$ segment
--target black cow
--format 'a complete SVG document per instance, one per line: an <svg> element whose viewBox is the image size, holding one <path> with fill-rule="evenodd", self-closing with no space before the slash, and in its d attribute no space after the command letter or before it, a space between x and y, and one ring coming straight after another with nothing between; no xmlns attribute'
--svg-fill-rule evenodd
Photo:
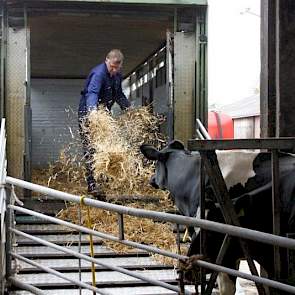
<svg viewBox="0 0 295 295"><path fill-rule="evenodd" d="M272 232L271 162L269 153L249 152L237 152L229 151L217 153L218 161L236 210L239 215L241 226L265 232ZM181 142L174 141L160 151L149 145L141 145L141 151L148 159L157 161L155 174L151 179L151 184L155 187L169 190L181 214L188 216L195 216L199 205L200 193L200 156L198 152L192 153L186 150ZM281 231L282 235L295 231L294 221L295 165L295 156L281 153L280 158L280 198L282 209ZM273 275L273 247L260 243L250 242L250 255L261 264L271 278ZM220 248L224 235L213 232L206 232L206 241L205 258L214 262ZM243 257L237 239L233 238L223 262L224 267L237 268L237 261ZM213 221L224 222L219 206L212 206L212 199L207 212L207 218ZM199 235L193 239L188 255L199 254ZM210 192L210 180L206 176L206 192ZM224 294L233 294L228 291Z"/></svg>

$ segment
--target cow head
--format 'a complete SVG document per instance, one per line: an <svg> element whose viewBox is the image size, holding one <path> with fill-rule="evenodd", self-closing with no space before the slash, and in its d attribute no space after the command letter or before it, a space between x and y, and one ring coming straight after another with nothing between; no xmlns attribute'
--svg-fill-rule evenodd
<svg viewBox="0 0 295 295"><path fill-rule="evenodd" d="M154 188L165 189L170 189L166 186L168 185L167 180L168 180L167 161L169 157L169 154L175 151L176 150L180 150L184 151L184 146L180 141L174 140L176 141L173 141L166 147L160 151L159 151L154 147L151 145L147 144L143 144L140 148L141 151L146 158L150 160L157 161L156 164L155 174L151 177L150 182L150 183Z"/></svg>
<svg viewBox="0 0 295 295"><path fill-rule="evenodd" d="M198 189L197 191L200 158L199 155L193 155L186 150L185 149L183 144L179 141L176 140L171 142L168 146L159 151L153 146L144 144L140 148L141 151L147 159L156 161L155 173L150 180L151 185L157 188L169 190L175 201L176 206L183 215L190 216L195 216L199 202Z"/></svg>

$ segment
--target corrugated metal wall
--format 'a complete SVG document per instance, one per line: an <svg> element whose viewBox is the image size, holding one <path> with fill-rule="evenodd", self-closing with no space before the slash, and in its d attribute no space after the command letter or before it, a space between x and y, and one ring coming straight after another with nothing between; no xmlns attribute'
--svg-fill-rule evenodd
<svg viewBox="0 0 295 295"><path fill-rule="evenodd" d="M68 147L70 143L76 140L80 140L77 136L78 125L77 120L77 111L79 102L80 94L84 81L80 79L32 79L31 94L32 120L32 164L33 168L39 167L39 168L47 166L49 162L54 162L58 157L60 152L64 147ZM76 137L72 139L72 133Z"/></svg>

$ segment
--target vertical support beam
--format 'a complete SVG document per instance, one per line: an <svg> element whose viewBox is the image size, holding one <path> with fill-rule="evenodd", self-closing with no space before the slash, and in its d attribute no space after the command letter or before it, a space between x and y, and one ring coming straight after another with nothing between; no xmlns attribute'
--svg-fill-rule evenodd
<svg viewBox="0 0 295 295"><path fill-rule="evenodd" d="M272 150L271 165L272 163L272 197L273 219L273 234L278 235L280 235L280 220L281 208L280 199L279 176L279 160L278 151L276 150ZM280 280L281 276L281 266L280 251L279 247L274 247L274 270L275 278L276 280Z"/></svg>
<svg viewBox="0 0 295 295"><path fill-rule="evenodd" d="M220 169L215 151L211 150L212 151L199 151L203 162L206 169L207 174L210 179L216 199L220 205L221 211L227 224L231 224L236 226L240 226L240 223L231 200L229 196L227 188ZM251 274L258 276L257 270L253 260L250 255L247 244L244 239L239 239L240 246L248 263ZM265 295L265 290L261 284L256 283L259 295ZM221 249L219 255L220 255L219 259L223 254L224 249ZM228 243L226 239L223 245L225 245L225 249Z"/></svg>
<svg viewBox="0 0 295 295"><path fill-rule="evenodd" d="M231 241L231 237L228 235L226 235L224 239L222 244L215 262L215 264L222 265L223 260L225 255L227 251ZM213 272L211 275L207 285L206 292L205 290L204 295L208 295L212 294L213 289L218 275L220 273L216 272Z"/></svg>
<svg viewBox="0 0 295 295"><path fill-rule="evenodd" d="M118 218L119 234L119 238L120 240L124 240L124 219L123 214L118 213Z"/></svg>
<svg viewBox="0 0 295 295"><path fill-rule="evenodd" d="M274 137L276 133L276 115L277 111L276 98L276 0L261 0L261 78L260 85L261 83L260 104L261 113L260 120L261 136L262 138L269 137Z"/></svg>
<svg viewBox="0 0 295 295"><path fill-rule="evenodd" d="M199 192L200 196L200 215L201 219L205 219L205 172L205 168L202 160L201 158L200 173L200 188ZM200 253L201 255L205 253L206 242L205 237L205 232L206 231L201 228L200 229ZM204 294L205 290L206 276L206 270L203 268L200 269L201 281L201 294Z"/></svg>
<svg viewBox="0 0 295 295"><path fill-rule="evenodd" d="M286 137L295 135L295 121L293 111L295 104L294 98L295 94L295 88L294 83L295 75L294 71L295 63L295 39L293 38L295 22L295 2L291 0L261 0L261 7L262 17L261 30L262 34L261 51L262 54L261 59L262 63L261 74L261 133L263 137L271 136Z"/></svg>
<svg viewBox="0 0 295 295"><path fill-rule="evenodd" d="M167 116L168 136L168 137L170 141L174 139L174 87L173 74L174 68L173 70L174 65L173 60L173 35L171 32L167 31L166 36L166 82L167 104L168 112Z"/></svg>
<svg viewBox="0 0 295 295"><path fill-rule="evenodd" d="M180 266L180 262L178 259L178 285L180 290L179 294L182 295L186 294L185 293L184 278L184 272L181 268ZM177 252L180 256L181 254L180 237L180 229L179 224L176 224L177 233L176 240L177 248Z"/></svg>
<svg viewBox="0 0 295 295"><path fill-rule="evenodd" d="M5 120L3 117L1 121L0 142L0 181L1 185L0 186L0 294L4 294L4 292L6 285L6 246L6 226L5 222L7 217L7 198L5 185L6 179L6 140L5 124Z"/></svg>
<svg viewBox="0 0 295 295"><path fill-rule="evenodd" d="M294 116L295 100L294 101L295 93L295 87L294 83L295 77L294 69L295 67L295 41L294 37L295 15L295 2L292 0L283 0L285 1L276 0L277 36L276 48L277 56L277 75L276 79L277 89L277 126L276 135L282 137L295 136L295 120Z"/></svg>
<svg viewBox="0 0 295 295"><path fill-rule="evenodd" d="M263 137L271 136L280 137L295 136L295 119L293 111L295 107L295 88L294 83L295 75L294 71L295 63L295 39L293 39L295 22L295 2L291 0L261 0L262 26L262 44L261 95L261 133ZM279 168L277 151L272 151L273 196L273 230L274 234L280 234L280 225L281 211L279 195ZM288 271L284 251L280 250L274 247L274 267L276 279L287 279ZM289 275L289 280L294 282L294 278Z"/></svg>
<svg viewBox="0 0 295 295"><path fill-rule="evenodd" d="M207 7L201 7L197 10L196 21L196 55L197 57L195 67L196 65L196 76L195 83L196 81L195 92L195 113L196 119L199 118L207 130L208 122L208 96L207 59Z"/></svg>
<svg viewBox="0 0 295 295"><path fill-rule="evenodd" d="M32 121L31 98L31 90L30 83L31 79L30 78L31 74L30 59L30 31L28 23L27 10L26 5L24 8L24 24L26 35L26 58L25 62L26 66L25 73L25 91L26 89L25 98L24 114L25 128L25 142L24 165L24 180L31 182L31 167L32 145ZM25 189L25 196L31 196L31 191Z"/></svg>
<svg viewBox="0 0 295 295"><path fill-rule="evenodd" d="M174 98L174 137L186 143L188 139L192 138L194 133L194 124L195 118L194 109L195 77L196 41L194 32L185 32L176 32L174 39L174 83L175 87ZM188 63L188 56L190 61Z"/></svg>
<svg viewBox="0 0 295 295"><path fill-rule="evenodd" d="M6 3L5 1L1 1L1 51L1 58L0 65L1 69L0 76L1 81L0 88L0 117L3 118L5 117L5 69L7 46L6 48L7 42L7 10Z"/></svg>
<svg viewBox="0 0 295 295"><path fill-rule="evenodd" d="M148 60L146 68L147 68L148 90L148 94L149 102L153 102L154 98L154 94L155 82L156 79L152 79L151 71L153 70L154 66L154 59L152 58L149 60ZM153 103L151 103L151 108L153 108Z"/></svg>
<svg viewBox="0 0 295 295"><path fill-rule="evenodd" d="M25 134L25 127L24 109L26 98L26 88L25 84L26 78L26 31L24 27L9 26L8 30L7 51L6 86L6 107L7 129L7 134L8 142L7 146L8 166L8 174L17 178L23 179L24 171Z"/></svg>

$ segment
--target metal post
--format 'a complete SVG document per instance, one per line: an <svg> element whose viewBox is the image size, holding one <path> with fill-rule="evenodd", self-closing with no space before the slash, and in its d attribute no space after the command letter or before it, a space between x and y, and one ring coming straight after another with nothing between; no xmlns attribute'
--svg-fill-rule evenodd
<svg viewBox="0 0 295 295"><path fill-rule="evenodd" d="M25 67L26 65L25 82L26 91L25 96L24 115L24 119L25 127L24 125L25 133L25 142L24 165L24 177L26 181L31 181L31 169L32 137L32 119L31 100L30 77L31 73L30 66L30 29L28 24L27 11L26 3L24 6L24 23L26 38L26 46L25 50L26 56ZM31 191L25 189L24 194L27 197L31 197Z"/></svg>
<svg viewBox="0 0 295 295"><path fill-rule="evenodd" d="M174 137L174 88L173 90L174 84L174 74L173 76L174 66L172 52L173 48L172 47L172 33L169 31L167 31L166 36L166 84L167 106L168 110L167 115L167 125L168 123L167 131L169 140L172 140ZM176 18L176 16L174 16L174 21Z"/></svg>
<svg viewBox="0 0 295 295"><path fill-rule="evenodd" d="M79 231L79 236L78 253L82 254L81 253L81 245L82 233L83 232ZM82 225L82 217L81 206L79 206L78 215L79 223L81 227ZM81 272L81 258L78 258L79 275L79 279L80 283L82 281ZM82 295L82 289L80 285L79 288L79 295Z"/></svg>
<svg viewBox="0 0 295 295"><path fill-rule="evenodd" d="M200 215L201 219L205 219L205 168L202 160L201 158L200 177ZM206 271L202 268L200 268L201 286L201 294L204 294L205 290L206 282ZM205 244L206 243L204 233L205 233L203 229L201 227L200 230L200 255L204 254ZM198 289L196 289L196 293L198 294ZM194 288L198 288L197 284Z"/></svg>
<svg viewBox="0 0 295 295"><path fill-rule="evenodd" d="M272 177L272 198L273 220L273 234L278 235L280 235L280 216L281 212L280 199L279 176L279 159L278 150L274 149L271 152ZM281 276L281 267L280 250L278 247L274 247L274 271L275 279L279 280Z"/></svg>
<svg viewBox="0 0 295 295"><path fill-rule="evenodd" d="M183 270L179 267L178 272L179 273L178 282L180 290L180 294L183 295L185 291L184 286L184 274ZM177 234L176 238L177 248L178 254L181 255L180 240L180 231L179 224L176 224ZM178 260L178 265L180 264L180 260Z"/></svg>
<svg viewBox="0 0 295 295"><path fill-rule="evenodd" d="M1 55L0 60L0 117L3 118L4 116L4 54L5 50L4 43L5 34L4 30L5 16L4 17L5 10L4 5L5 5L4 1L1 1L1 12L0 10L1 16L1 44L0 51Z"/></svg>
<svg viewBox="0 0 295 295"><path fill-rule="evenodd" d="M11 264L12 259L11 255L7 254L11 252L12 248L12 234L10 230L10 228L14 227L13 222L13 209L10 208L9 205L12 204L12 194L10 193L11 194L6 194L7 198L6 200L7 208L7 212L5 217L6 231L6 242L5 246L6 256L6 279L8 282L8 278L12 275L12 262Z"/></svg>
<svg viewBox="0 0 295 295"><path fill-rule="evenodd" d="M233 205L228 194L227 188L220 169L215 151L200 151L201 156L204 162L206 169L208 175L212 184L215 196L220 205L222 213L227 224L232 224L236 226L240 226L240 224ZM254 275L258 276L257 270L253 260L250 255L247 244L244 239L240 239L239 241L242 250L248 263L250 271ZM263 286L256 283L256 286L260 295L265 294Z"/></svg>
<svg viewBox="0 0 295 295"><path fill-rule="evenodd" d="M219 265L220 264L221 266L224 257L228 248L230 244L231 238L229 235L226 235L223 241L222 245L220 249L217 257L215 263ZM214 287L214 285L218 275L218 271L217 273L216 271L211 274L209 281L207 285L206 291L204 293L205 295L209 295L212 294L212 291Z"/></svg>
<svg viewBox="0 0 295 295"><path fill-rule="evenodd" d="M196 69L196 76L199 79L195 79L195 112L196 118L200 118L204 125L207 127L208 116L207 89L207 24L207 7L197 9L195 25L196 39L196 61L195 65Z"/></svg>
<svg viewBox="0 0 295 295"><path fill-rule="evenodd" d="M1 21L1 58L0 67L1 65L0 74L0 80L1 78L0 85L0 114L1 118L5 118L5 86L6 88L5 81L5 74L7 47L7 28L8 24L7 17L7 12L6 1L1 1L1 12L2 16Z"/></svg>
<svg viewBox="0 0 295 295"><path fill-rule="evenodd" d="M118 218L119 234L119 238L120 240L124 240L124 219L123 214L118 213Z"/></svg>

